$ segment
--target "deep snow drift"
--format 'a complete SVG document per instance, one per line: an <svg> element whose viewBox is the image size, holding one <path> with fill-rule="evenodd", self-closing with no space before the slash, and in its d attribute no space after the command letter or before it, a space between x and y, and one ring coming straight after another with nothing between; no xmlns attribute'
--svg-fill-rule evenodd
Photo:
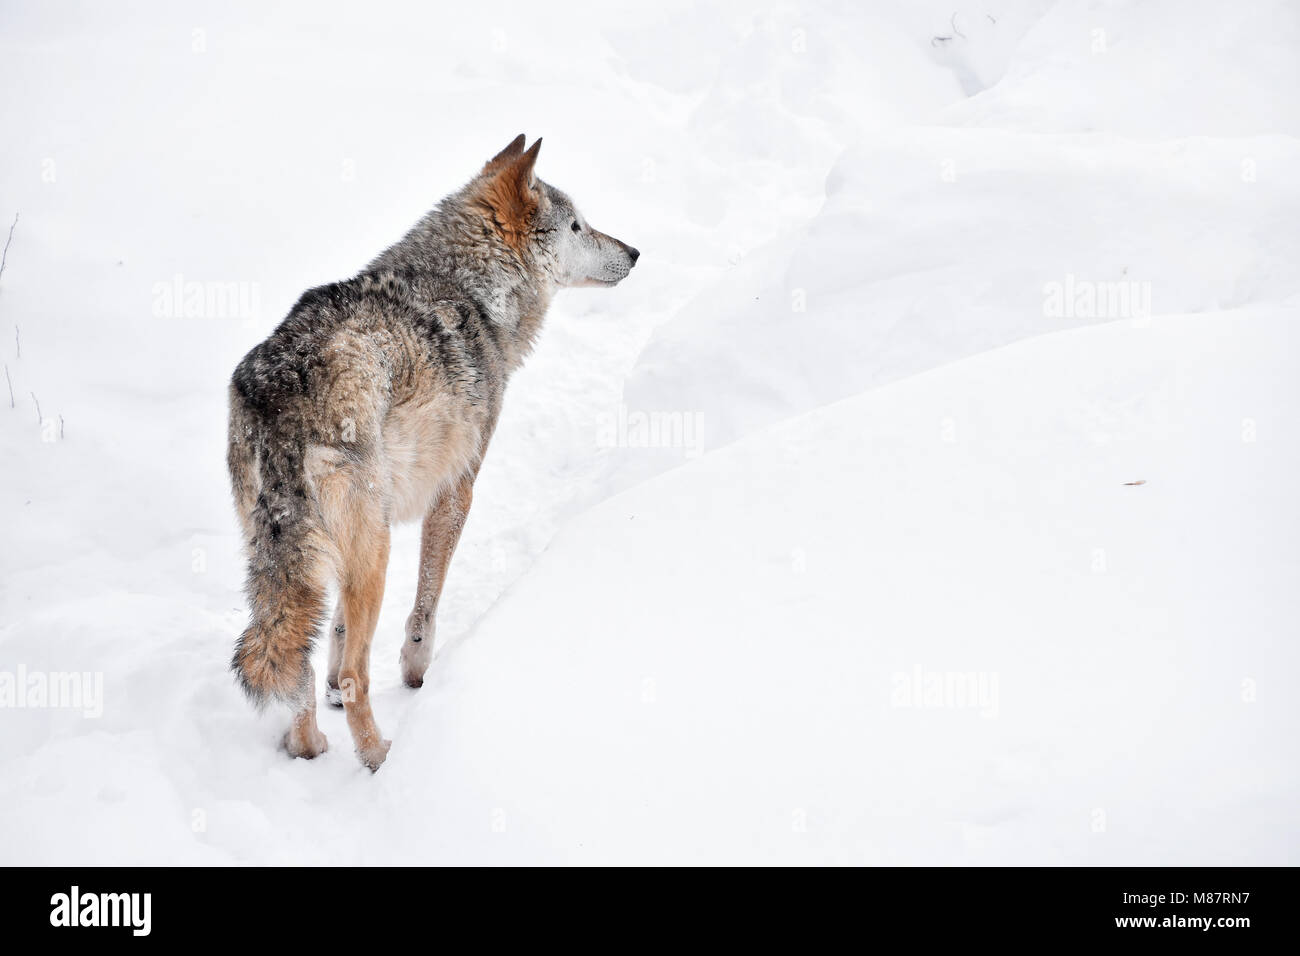
<svg viewBox="0 0 1300 956"><path fill-rule="evenodd" d="M373 14L351 6L191 11L166 5L127 20L95 6L0 12L0 79L23 94L0 101L0 241L21 212L0 285L0 349L15 399L0 415L0 861L37 863L658 862L1296 863L1296 705L1284 682L1297 668L1296 331L1300 292L1296 14L1285 4L962 2L834 7L590 5L567 20L527 7ZM274 749L287 715L250 713L224 667L243 621L242 568L224 473L224 380L304 288L350 274L518 131L546 137L538 172L573 194L591 221L643 249L636 273L617 289L562 294L535 356L513 384L438 617L438 655L421 692L399 686L396 651L414 590L417 528L397 532L375 650L376 715L394 750L373 777L352 758L341 713L322 712L330 753L295 763ZM60 707L2 694L21 675L87 674L96 699Z"/></svg>

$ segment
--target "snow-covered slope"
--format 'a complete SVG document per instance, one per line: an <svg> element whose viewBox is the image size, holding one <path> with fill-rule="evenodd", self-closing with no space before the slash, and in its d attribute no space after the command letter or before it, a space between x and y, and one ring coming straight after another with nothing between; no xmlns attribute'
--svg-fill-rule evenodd
<svg viewBox="0 0 1300 956"><path fill-rule="evenodd" d="M461 849L466 860L502 844L535 861L938 863L1297 863L1300 772L1290 751L1300 705L1285 683L1300 663L1293 625L1300 611L1300 508L1293 493L1300 441L1289 424L1300 367L1300 311L1248 310L1067 332L1004 348L793 420L616 497L575 520L466 645L450 653L430 695L410 713L409 748L393 755L389 819L401 820L419 780L456 779L459 792L408 850ZM488 808L498 808L507 832L490 833Z"/></svg>

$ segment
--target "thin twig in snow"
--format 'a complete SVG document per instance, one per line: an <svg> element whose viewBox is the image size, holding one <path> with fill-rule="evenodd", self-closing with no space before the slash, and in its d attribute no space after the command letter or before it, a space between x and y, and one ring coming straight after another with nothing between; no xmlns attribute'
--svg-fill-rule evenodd
<svg viewBox="0 0 1300 956"><path fill-rule="evenodd" d="M35 404L38 416L38 424L43 423L43 417L40 410L39 402L34 393L35 392L29 392Z"/></svg>
<svg viewBox="0 0 1300 956"><path fill-rule="evenodd" d="M13 394L12 383L7 365L5 362L4 368L10 396L11 405L11 409L15 408L14 396Z"/></svg>
<svg viewBox="0 0 1300 956"><path fill-rule="evenodd" d="M15 228L18 221L19 216L16 212L15 218L9 232L7 240L4 247L3 254L0 254L0 276L2 276L7 258L7 253L13 234Z"/></svg>

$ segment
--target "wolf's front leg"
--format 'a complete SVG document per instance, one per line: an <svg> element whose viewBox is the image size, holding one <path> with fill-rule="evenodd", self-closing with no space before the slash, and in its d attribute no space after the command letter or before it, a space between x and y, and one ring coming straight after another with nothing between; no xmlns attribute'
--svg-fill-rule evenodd
<svg viewBox="0 0 1300 956"><path fill-rule="evenodd" d="M472 474L463 477L445 491L427 514L423 522L419 576L415 606L406 623L406 636L400 656L402 676L407 686L420 688L433 654L435 614L450 560L461 534L471 504L474 478Z"/></svg>

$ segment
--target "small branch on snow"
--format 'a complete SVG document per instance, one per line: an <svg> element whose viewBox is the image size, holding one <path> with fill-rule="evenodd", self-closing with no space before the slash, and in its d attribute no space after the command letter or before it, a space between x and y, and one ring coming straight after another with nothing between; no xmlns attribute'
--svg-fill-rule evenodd
<svg viewBox="0 0 1300 956"><path fill-rule="evenodd" d="M34 393L35 392L29 392L35 404L38 416L38 424L43 423L43 417L41 413L39 402Z"/></svg>
<svg viewBox="0 0 1300 956"><path fill-rule="evenodd" d="M11 405L11 409L15 408L15 404L12 386L12 382L8 371L7 363L5 363L4 368L9 391Z"/></svg>
<svg viewBox="0 0 1300 956"><path fill-rule="evenodd" d="M959 37L966 38L964 34L957 28L955 22L957 14L955 11L951 17L950 24L954 34Z"/></svg>
<svg viewBox="0 0 1300 956"><path fill-rule="evenodd" d="M7 254L9 246L12 240L13 233L20 216L16 213L15 218L9 232L7 240L4 247L3 254L0 254L0 276L2 276L7 258Z"/></svg>

